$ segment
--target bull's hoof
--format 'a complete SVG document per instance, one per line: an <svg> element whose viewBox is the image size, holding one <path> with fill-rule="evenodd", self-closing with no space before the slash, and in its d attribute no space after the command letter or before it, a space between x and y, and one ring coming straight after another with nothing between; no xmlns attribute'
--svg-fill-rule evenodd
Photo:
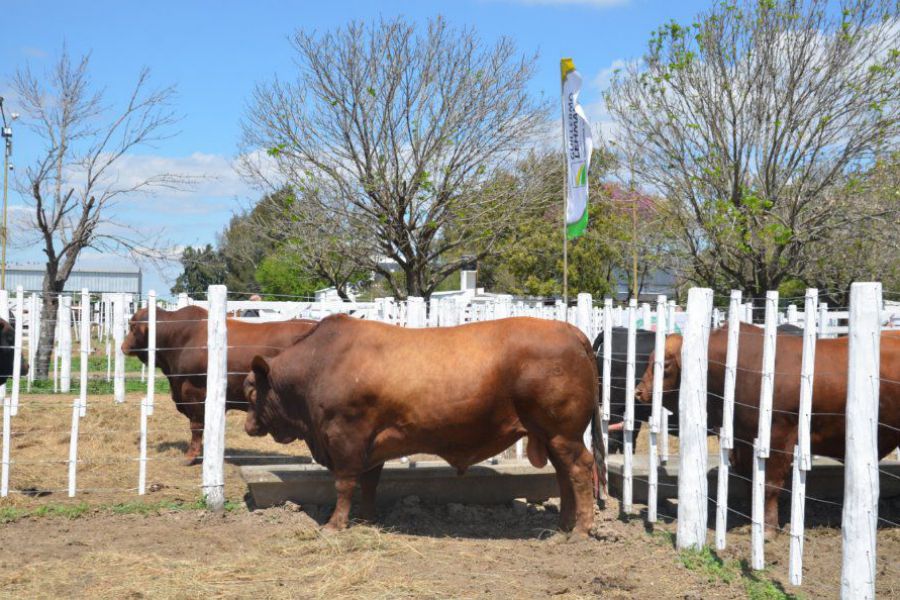
<svg viewBox="0 0 900 600"><path fill-rule="evenodd" d="M184 456L184 458L182 462L183 466L193 466L201 463L202 462L197 455L188 454Z"/></svg>
<svg viewBox="0 0 900 600"><path fill-rule="evenodd" d="M766 526L764 529L764 541L772 541L776 540L779 536L780 530L774 527Z"/></svg>
<svg viewBox="0 0 900 600"><path fill-rule="evenodd" d="M567 542L574 543L581 542L588 540L590 536L589 534L589 530L586 531L578 528L569 533L567 538Z"/></svg>
<svg viewBox="0 0 900 600"><path fill-rule="evenodd" d="M327 537L328 536L334 535L347 528L347 524L336 524L330 522L323 526L319 530L320 534Z"/></svg>
<svg viewBox="0 0 900 600"><path fill-rule="evenodd" d="M558 531L553 533L546 538L546 543L553 545L557 545L562 544L567 542L569 537L569 533L564 531Z"/></svg>

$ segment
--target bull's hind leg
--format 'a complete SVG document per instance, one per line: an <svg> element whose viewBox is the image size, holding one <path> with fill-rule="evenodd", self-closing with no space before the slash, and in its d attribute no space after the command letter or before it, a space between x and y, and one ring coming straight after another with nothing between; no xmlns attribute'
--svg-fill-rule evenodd
<svg viewBox="0 0 900 600"><path fill-rule="evenodd" d="M376 520L376 490L384 464L381 464L365 473L360 477L361 495L360 517L364 521L371 523Z"/></svg>
<svg viewBox="0 0 900 600"><path fill-rule="evenodd" d="M554 467L560 492L560 521L559 526L562 531L571 531L575 525L575 513L574 492L571 479L568 473L568 469L551 453L550 460Z"/></svg>
<svg viewBox="0 0 900 600"><path fill-rule="evenodd" d="M574 523L573 534L580 537L588 535L593 524L593 488L592 483L593 457L580 438L572 439L557 436L549 440L548 446L550 457L557 469L562 471L568 477L571 487L574 504Z"/></svg>
<svg viewBox="0 0 900 600"><path fill-rule="evenodd" d="M184 455L184 465L189 466L199 463L198 458L201 456L203 447L203 434L204 422L202 417L192 417L190 419L191 439L188 447Z"/></svg>

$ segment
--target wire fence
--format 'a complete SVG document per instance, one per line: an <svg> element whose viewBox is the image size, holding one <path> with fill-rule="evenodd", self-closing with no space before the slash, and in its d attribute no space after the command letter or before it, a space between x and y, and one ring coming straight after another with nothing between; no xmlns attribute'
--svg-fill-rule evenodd
<svg viewBox="0 0 900 600"><path fill-rule="evenodd" d="M661 296L654 307L647 303L616 306L609 300L596 304L588 294L580 294L574 307L557 302L516 300L504 295L478 297L471 294L401 301L383 297L371 302L319 302L306 297L267 302L231 300L223 288L198 301L184 294L171 302L158 301L152 292L144 297L114 294L59 295L55 318L41 318L43 298L18 291L13 299L0 290L0 317L13 321L14 342L0 345L0 353L13 354L10 383L3 387L3 448L0 496L121 492L147 493L147 465L182 461L181 457L147 456L147 433L157 394L172 393L181 412L189 415L192 457L204 464L202 482L184 488L223 498L225 460L280 461L287 457L277 453L236 454L225 451L223 409L247 407L247 400L226 393L229 378L239 380L251 371L224 358L247 351L276 354L292 342L262 343L238 336L233 322L283 330L285 321L315 320L337 312L407 327L447 326L517 316L569 321L598 344L603 439L608 449L623 452L622 491L624 510L632 512L634 481L648 486L647 519L659 518L659 487L677 490L680 546L705 545L706 517L702 517L702 541L692 542L687 527L711 502L716 511L716 548L725 548L729 514L746 519L752 524L754 568L765 566L762 542L764 530L784 530L770 518L780 492L792 492L791 581L800 584L803 530L802 507L806 500L846 510L846 503L804 494L806 474L813 468L813 453L830 453L810 441L810 424L826 418L842 421L834 435L843 440L852 414L844 409L853 368L847 360L855 306L832 308L816 302L814 293L805 295L803 311L791 303L780 310L777 294L745 302L732 293L728 309L712 308L712 293L683 309ZM136 456L79 457L78 436L118 433L113 427L79 432L79 422L103 401L87 399L89 394L112 393L118 406L139 410ZM12 441L61 431L57 425L15 429L13 418L21 411L71 411L69 458L14 459ZM68 487L10 489L9 470L39 464L68 466ZM51 340L52 392L80 394L72 401L44 399L39 405L21 401L22 367L27 362L26 390L49 391L49 386L34 378L41 340ZM78 470L115 464L137 465L137 485L117 488L78 487ZM881 388L882 401L900 402L900 374L868 373L856 387ZM691 370L689 380L663 377L668 335L681 337L682 377ZM634 474L635 430L642 424L650 431L647 476ZM717 436L720 452L716 496L706 489L708 438ZM659 481L659 469L669 458L669 435L678 438L679 483ZM751 511L741 511L728 504L729 481L752 485ZM900 317L878 299L871 320L880 331L900 327ZM833 406L822 404L814 383L831 379L844 382ZM167 363L166 380L156 381L156 367L174 353L197 356L176 368ZM699 411L696 430L688 435L677 425L688 405ZM869 417L878 435L900 432L900 424ZM870 476L900 479L894 468L878 463ZM493 460L524 459L523 441ZM640 331L652 333L653 351L636 351ZM179 391L182 380L205 378L191 396ZM775 332L778 325L798 326L801 336L790 339ZM894 520L877 514L877 490L874 507L875 526L898 526ZM125 370L127 354L140 357L140 370ZM125 391L145 394L138 403L124 404ZM625 329L624 343L612 343L615 327ZM766 468L773 456L789 458L776 468ZM694 337L702 341L689 354L685 344ZM844 360L815 359L836 351ZM634 405L637 391L650 406ZM686 403L681 397L693 394L699 401ZM762 311L763 328L752 327ZM53 335L41 335L41 328L53 328ZM686 457L686 450L697 450L697 456ZM692 478L694 489L682 483Z"/></svg>

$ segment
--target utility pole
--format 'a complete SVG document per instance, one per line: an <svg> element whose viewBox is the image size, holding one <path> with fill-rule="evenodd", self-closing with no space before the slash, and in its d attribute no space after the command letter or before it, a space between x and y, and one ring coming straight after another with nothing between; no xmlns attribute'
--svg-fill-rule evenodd
<svg viewBox="0 0 900 600"><path fill-rule="evenodd" d="M4 141L3 189L3 200L2 229L0 229L0 235L2 235L2 256L0 266L0 289L6 289L6 269L7 265L6 254L8 238L8 185L9 173L12 168L10 161L12 153L12 130L11 123L19 117L18 113L10 113L10 121L7 121L6 114L3 108L4 101L3 97L0 97L0 118L2 118L2 137Z"/></svg>

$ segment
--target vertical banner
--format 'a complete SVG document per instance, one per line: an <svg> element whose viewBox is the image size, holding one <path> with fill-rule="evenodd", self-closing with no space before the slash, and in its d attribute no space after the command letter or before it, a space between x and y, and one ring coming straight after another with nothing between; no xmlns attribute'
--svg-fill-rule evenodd
<svg viewBox="0 0 900 600"><path fill-rule="evenodd" d="M588 172L593 146L589 121L578 102L578 98L583 82L582 76L575 69L572 58L561 59L562 101L563 129L564 133L564 148L566 155L567 182L566 197L566 239L572 239L584 233L588 223Z"/></svg>

